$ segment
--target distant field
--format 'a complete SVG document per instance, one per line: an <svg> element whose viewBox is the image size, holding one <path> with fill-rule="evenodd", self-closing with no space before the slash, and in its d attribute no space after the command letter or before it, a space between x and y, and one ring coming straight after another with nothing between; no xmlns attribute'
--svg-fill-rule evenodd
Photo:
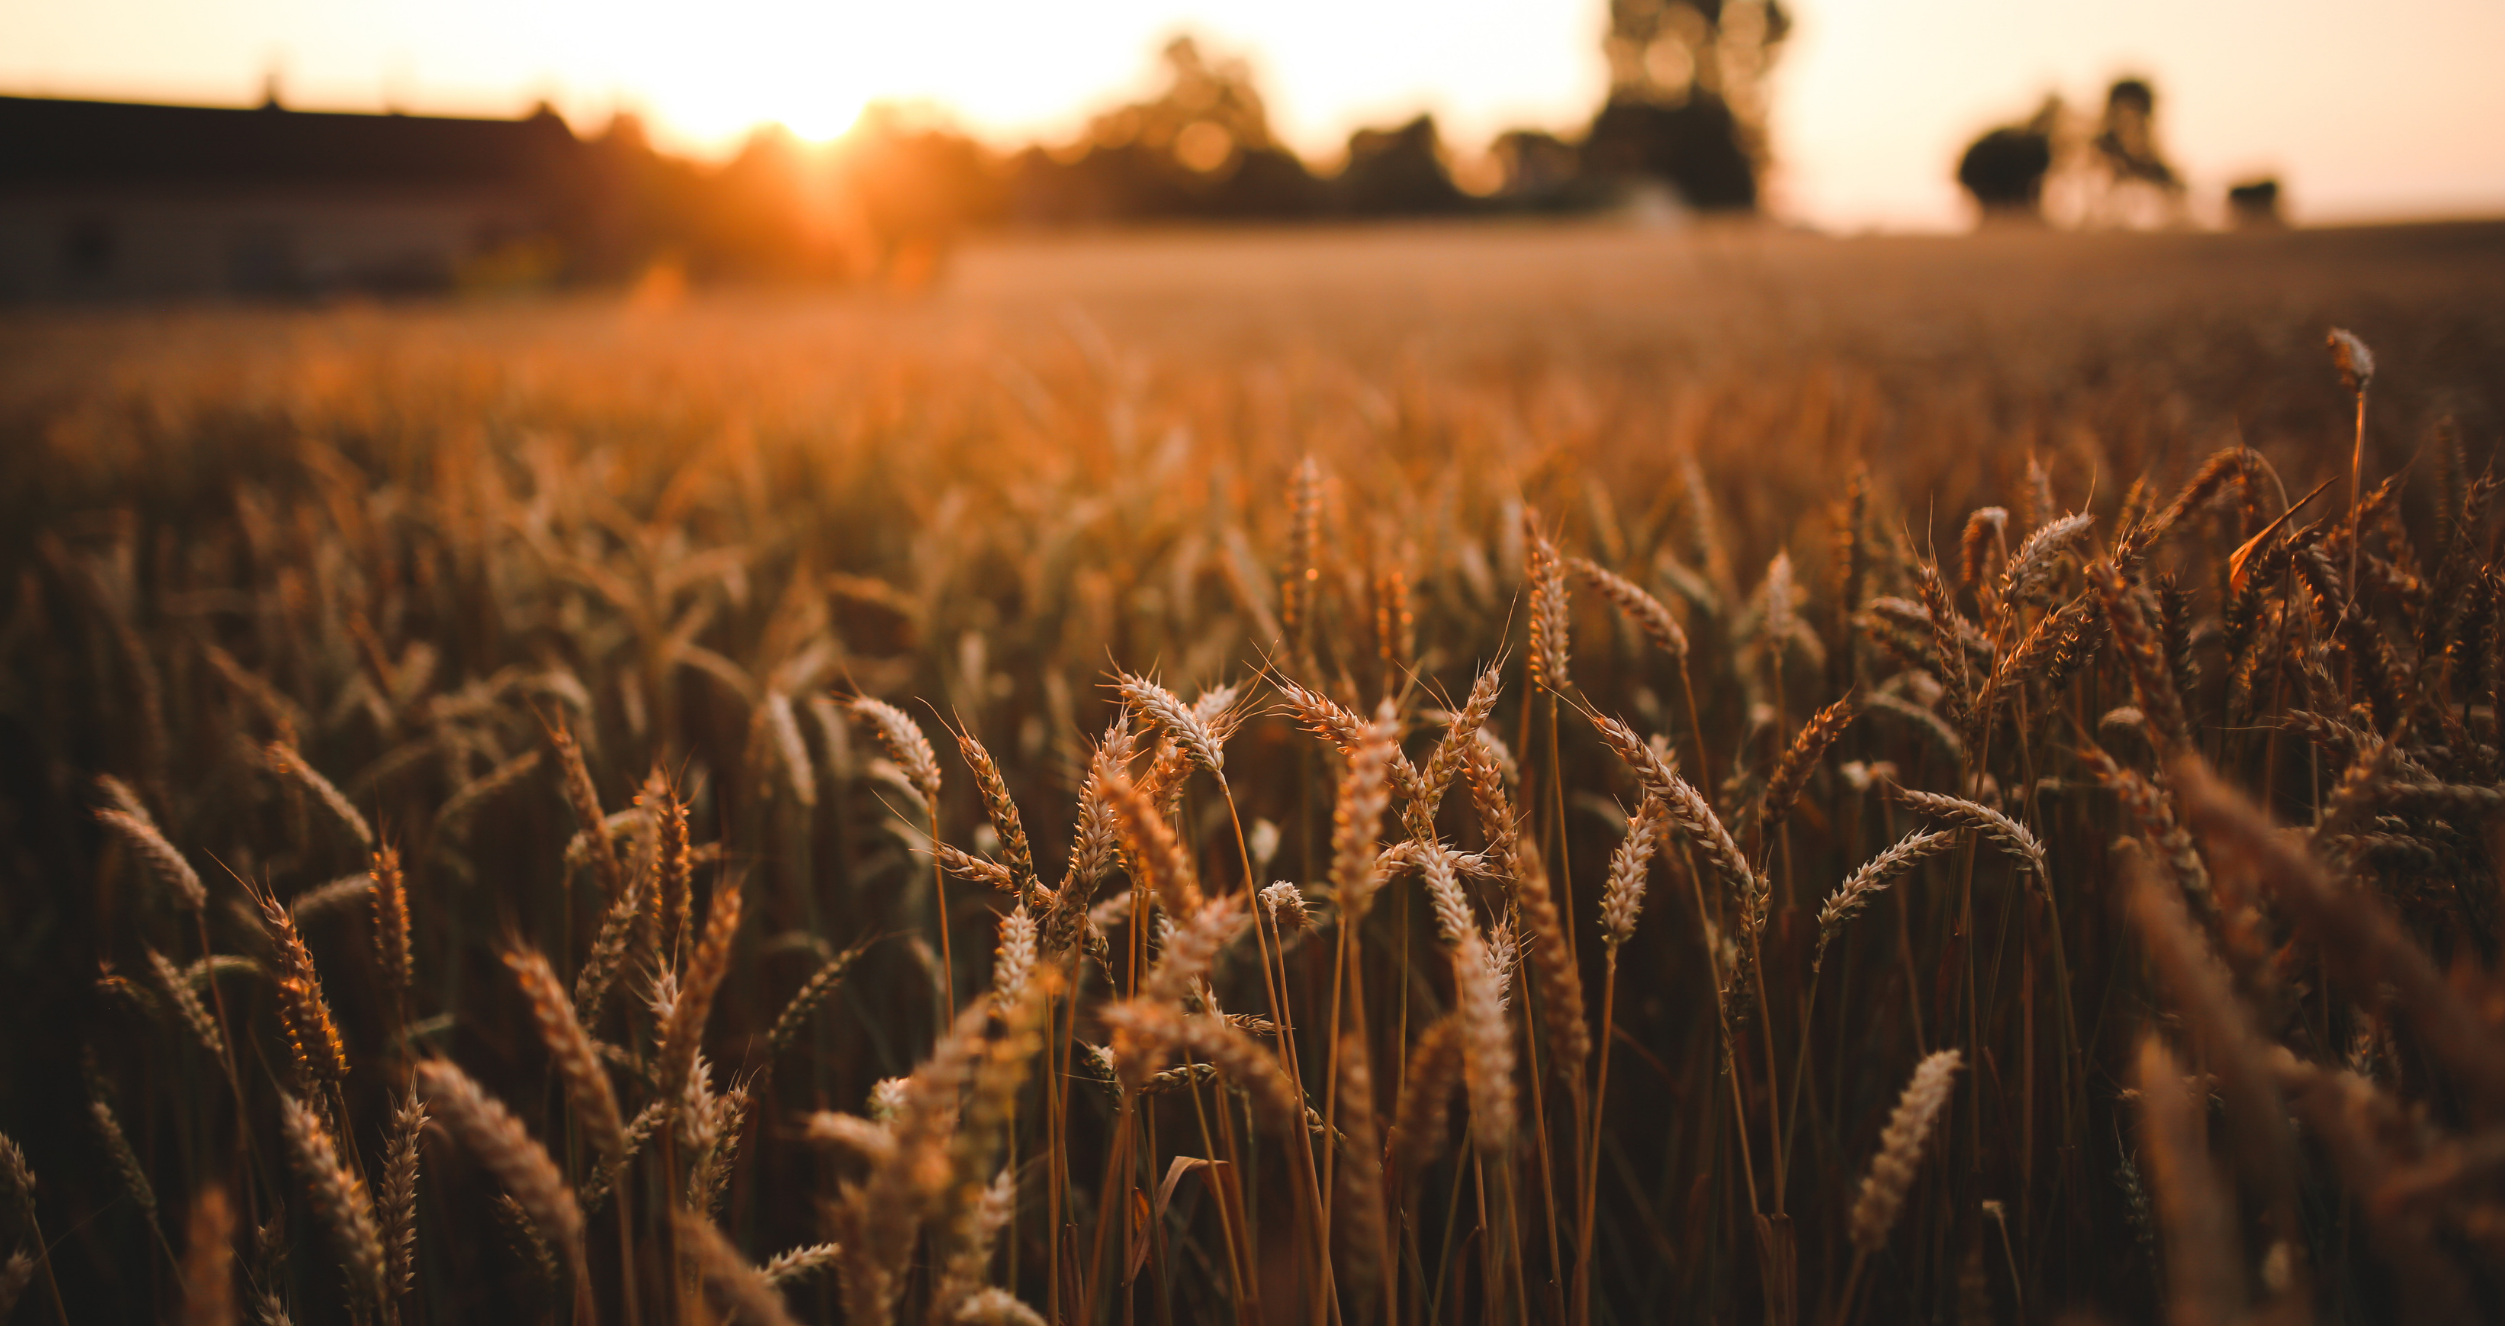
<svg viewBox="0 0 2505 1326"><path fill-rule="evenodd" d="M2492 462L2505 433L2505 222L2273 234L1876 238L1533 225L996 238L967 246L931 290L604 292L435 304L0 311L0 1007L0 1243L0 1320L247 1322L1654 1322L2475 1321L2505 1314L2504 589Z"/></svg>

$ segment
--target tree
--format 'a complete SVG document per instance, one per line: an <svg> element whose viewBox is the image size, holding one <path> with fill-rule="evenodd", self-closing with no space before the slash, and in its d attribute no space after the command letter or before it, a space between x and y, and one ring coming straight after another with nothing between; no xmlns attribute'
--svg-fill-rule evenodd
<svg viewBox="0 0 2505 1326"><path fill-rule="evenodd" d="M2058 98L2049 96L2033 117L2024 122L1992 128L1971 143L1960 158L1955 177L1976 203L1983 222L2041 220L2044 182L2055 161L2055 136L2063 109Z"/></svg>
<svg viewBox="0 0 2505 1326"><path fill-rule="evenodd" d="M1593 122L1585 144L1584 173L1603 176L1646 175L1674 186L1691 206L1750 211L1758 204L1758 181L1768 161L1768 76L1792 22L1780 0L1611 0L1611 30L1604 44L1612 75L1609 97Z"/></svg>

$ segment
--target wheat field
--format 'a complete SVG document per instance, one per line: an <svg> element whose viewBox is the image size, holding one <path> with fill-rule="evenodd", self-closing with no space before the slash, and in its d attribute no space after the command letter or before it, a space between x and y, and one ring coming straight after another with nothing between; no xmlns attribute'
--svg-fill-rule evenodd
<svg viewBox="0 0 2505 1326"><path fill-rule="evenodd" d="M2497 1321L2505 1307L2505 991L2499 965L2505 598L2492 458L2505 429L2505 226L2463 225L2247 236L1994 234L1950 241L1518 226L1023 239L969 249L929 294L643 291L441 306L27 312L0 315L1 744L0 1319L17 1322L698 1323Z"/></svg>

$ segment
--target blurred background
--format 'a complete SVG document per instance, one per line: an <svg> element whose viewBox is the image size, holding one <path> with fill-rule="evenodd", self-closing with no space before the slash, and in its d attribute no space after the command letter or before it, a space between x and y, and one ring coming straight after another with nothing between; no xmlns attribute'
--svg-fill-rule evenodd
<svg viewBox="0 0 2505 1326"><path fill-rule="evenodd" d="M663 293L686 280L929 283L971 236L1075 228L1589 216L1654 227L1729 220L1829 231L1956 231L1979 225L2226 230L2505 214L2505 88L2481 68L2505 43L2505 7L2486 0L2053 4L2038 0L1610 0L1227 4L1114 0L1074 9L977 1L946 6L743 0L698 7L559 0L0 1L0 299L44 301L490 290L611 282Z"/></svg>

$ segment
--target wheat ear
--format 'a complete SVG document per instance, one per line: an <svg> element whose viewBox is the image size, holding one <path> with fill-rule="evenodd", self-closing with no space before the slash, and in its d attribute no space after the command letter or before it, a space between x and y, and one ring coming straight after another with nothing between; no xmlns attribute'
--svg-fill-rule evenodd
<svg viewBox="0 0 2505 1326"><path fill-rule="evenodd" d="M682 1211L676 1218L675 1229L699 1273L728 1306L734 1318L751 1326L798 1326L772 1280L746 1261L710 1219Z"/></svg>
<svg viewBox="0 0 2505 1326"><path fill-rule="evenodd" d="M385 1270L386 1289L391 1297L405 1296L413 1286L415 1264L416 1208L423 1134L428 1117L423 1104L413 1090L395 1107L378 1209L386 1261Z"/></svg>
<svg viewBox="0 0 2505 1326"><path fill-rule="evenodd" d="M687 964L685 975L664 1026L655 1065L656 1097L666 1100L678 1098L693 1071L701 1037L719 986L729 969L732 945L741 918L742 898L738 879L725 875L714 888L703 933Z"/></svg>
<svg viewBox="0 0 2505 1326"><path fill-rule="evenodd" d="M107 775L98 777L97 786L114 805L95 811L97 821L124 839L146 865L150 874L171 891L179 905L197 913L206 905L206 888L188 862L163 834L143 804L131 790L119 780Z"/></svg>
<svg viewBox="0 0 2505 1326"><path fill-rule="evenodd" d="M291 1158L310 1195L316 1216L328 1231L350 1286L352 1302L363 1308L378 1309L386 1302L384 1249L364 1183L341 1163L336 1147L317 1112L292 1096L281 1096L282 1121Z"/></svg>
<svg viewBox="0 0 2505 1326"><path fill-rule="evenodd" d="M1851 1210L1849 1224L1851 1242L1860 1256L1875 1253L1883 1246L1907 1195L1930 1133L1949 1099L1954 1076L1963 1062L1960 1051L1948 1048L1929 1055L1918 1066L1883 1133L1880 1146Z"/></svg>
<svg viewBox="0 0 2505 1326"><path fill-rule="evenodd" d="M623 1118L602 1060L579 1021L562 985L545 958L535 950L514 949L504 956L529 1004L542 1039L558 1071L575 1116L606 1164L615 1165L624 1160L625 1142Z"/></svg>
<svg viewBox="0 0 2505 1326"><path fill-rule="evenodd" d="M444 1060L429 1060L415 1068L415 1089L454 1136L506 1187L544 1238L579 1260L584 1219L574 1193L543 1146L531 1137L518 1119L457 1067Z"/></svg>

